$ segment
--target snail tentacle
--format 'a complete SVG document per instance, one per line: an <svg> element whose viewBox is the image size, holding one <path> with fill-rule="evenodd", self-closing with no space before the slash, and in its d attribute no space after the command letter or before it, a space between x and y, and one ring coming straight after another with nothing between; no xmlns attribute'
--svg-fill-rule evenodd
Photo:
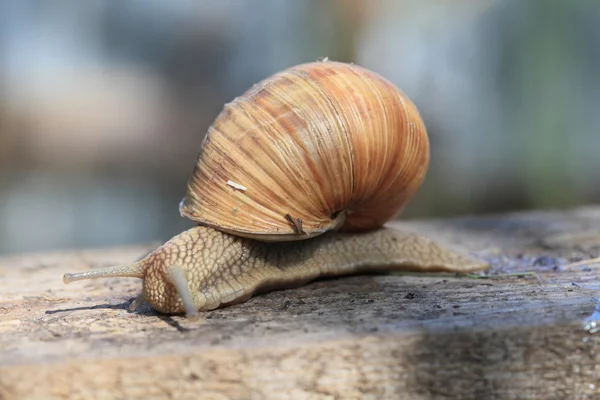
<svg viewBox="0 0 600 400"><path fill-rule="evenodd" d="M166 277L176 289L185 308L186 317L194 317L198 315L198 310L189 288L185 270L177 265L173 265L166 268Z"/></svg>
<svg viewBox="0 0 600 400"><path fill-rule="evenodd" d="M133 300L129 307L129 311L133 312L134 311L138 309L142 304L146 303L146 300L144 296L143 292L142 292Z"/></svg>
<svg viewBox="0 0 600 400"><path fill-rule="evenodd" d="M119 277L130 277L142 279L144 276L143 265L140 261L129 265L114 266L97 269L94 270L76 273L66 273L63 277L63 282L66 284L79 280L98 278Z"/></svg>

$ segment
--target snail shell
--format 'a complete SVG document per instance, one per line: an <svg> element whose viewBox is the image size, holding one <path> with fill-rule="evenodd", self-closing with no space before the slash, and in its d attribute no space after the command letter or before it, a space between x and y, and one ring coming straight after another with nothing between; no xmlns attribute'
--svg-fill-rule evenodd
<svg viewBox="0 0 600 400"><path fill-rule="evenodd" d="M260 82L225 107L208 130L187 187L186 195L180 206L181 215L199 223L231 234L267 241L280 241L306 239L331 230L360 231L376 229L398 214L412 197L424 179L429 163L429 142L424 124L415 105L394 85L377 74L357 65L337 62L316 62L291 67Z"/></svg>

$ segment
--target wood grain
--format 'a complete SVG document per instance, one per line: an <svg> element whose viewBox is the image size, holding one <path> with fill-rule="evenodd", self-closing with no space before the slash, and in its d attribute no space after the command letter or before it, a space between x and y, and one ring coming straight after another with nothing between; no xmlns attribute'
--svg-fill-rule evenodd
<svg viewBox="0 0 600 400"><path fill-rule="evenodd" d="M205 313L199 322L161 315L146 307L133 314L126 309L139 290L141 281L133 279L108 279L63 285L62 273L133 261L150 251L151 246L8 256L0 259L0 399L129 399L133 398L250 399L586 399L600 398L599 336L590 328L600 289L600 264L568 266L572 262L600 256L600 207L590 207L566 211L522 213L483 217L394 223L394 227L421 233L433 239L489 260L494 268L480 279L444 274L400 274L346 277L315 282L302 288L268 293L237 306Z"/></svg>

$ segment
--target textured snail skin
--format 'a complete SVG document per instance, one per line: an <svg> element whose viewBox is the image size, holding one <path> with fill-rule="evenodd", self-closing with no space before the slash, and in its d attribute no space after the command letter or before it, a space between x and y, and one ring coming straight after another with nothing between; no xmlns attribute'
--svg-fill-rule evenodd
<svg viewBox="0 0 600 400"><path fill-rule="evenodd" d="M298 242L286 242L270 243L234 236L209 227L197 226L176 236L140 261L129 266L119 266L72 274L64 274L65 284L80 279L121 276L143 278L142 294L132 303L132 310L145 301L158 311L168 314L185 313L192 317L199 311L205 311L246 301L255 293L300 286L318 278L363 273L371 273L397 270L406 271L439 271L468 272L487 269L489 265L440 247L427 238L393 229L384 228L364 233L328 233L312 239Z"/></svg>

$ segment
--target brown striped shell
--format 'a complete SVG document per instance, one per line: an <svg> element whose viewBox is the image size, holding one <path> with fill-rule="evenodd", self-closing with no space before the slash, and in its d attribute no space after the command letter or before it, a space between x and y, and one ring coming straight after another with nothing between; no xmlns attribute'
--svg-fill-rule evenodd
<svg viewBox="0 0 600 400"><path fill-rule="evenodd" d="M235 235L270 241L298 240L315 236L330 230L360 231L378 228L397 215L412 197L424 179L429 163L429 142L424 124L414 104L393 84L371 71L356 65L328 61L304 64L292 67L267 78L224 107L207 133L188 184L186 195L180 206L181 215L195 221Z"/></svg>

